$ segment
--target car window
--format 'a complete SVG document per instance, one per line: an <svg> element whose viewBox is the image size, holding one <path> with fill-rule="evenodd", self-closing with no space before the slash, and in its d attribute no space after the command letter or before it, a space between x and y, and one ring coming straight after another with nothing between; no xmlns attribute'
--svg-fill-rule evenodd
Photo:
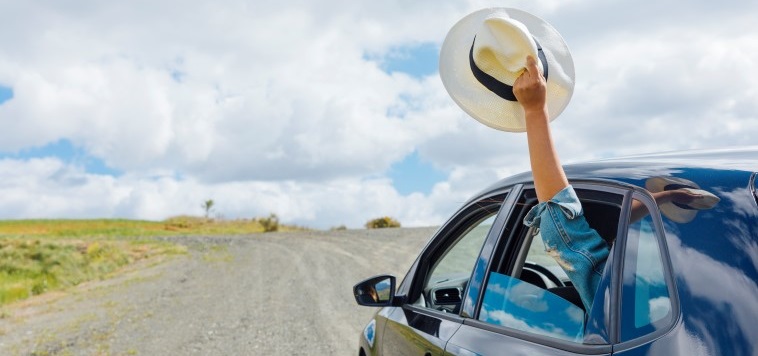
<svg viewBox="0 0 758 356"><path fill-rule="evenodd" d="M672 306L668 286L666 282L663 258L652 217L649 213L649 209L640 201L636 199L633 205L644 210L644 217L630 224L626 242L623 272L623 281L621 305L621 337L622 341L630 340L650 333L669 324L672 317Z"/></svg>
<svg viewBox="0 0 758 356"><path fill-rule="evenodd" d="M499 261L493 261L492 268L488 273L481 302L476 316L478 320L506 328L576 343L585 343L585 322L588 312L600 315L604 312L602 303L591 311L585 311L580 297L567 275L554 257L548 254L540 232L537 226L529 228L522 226L521 222L527 211L537 203L536 198L529 199L531 192L526 190L524 203L516 223L514 235L500 242L501 246L508 246L498 252L501 256ZM614 241L618 227L623 196L622 192L585 189L577 190L587 221L610 246Z"/></svg>
<svg viewBox="0 0 758 356"><path fill-rule="evenodd" d="M495 219L495 215L491 214L470 228L456 244L452 246L436 265L431 274L430 283L437 283L448 276L462 273L466 273L470 274L483 243Z"/></svg>
<svg viewBox="0 0 758 356"><path fill-rule="evenodd" d="M571 289L569 279L555 260L545 252L545 246L538 229L532 229L526 233L530 235L525 242L529 247L525 251L526 255L520 269L515 269L513 275L518 275L518 278L495 272L490 273L479 315L479 320L493 324L570 341L582 342L584 326L584 311L581 307L581 301L577 298L574 303L557 294L559 290Z"/></svg>
<svg viewBox="0 0 758 356"><path fill-rule="evenodd" d="M489 277L488 285L485 291L482 307L479 316L479 320L493 324L570 341L581 342L583 335L584 310L543 288L503 274L492 272Z"/></svg>
<svg viewBox="0 0 758 356"><path fill-rule="evenodd" d="M424 287L424 295L426 299L426 306L432 308L443 311L457 313L460 307L462 294L469 279L484 242L492 226L496 216L497 210L491 210L486 212L476 220L460 234L456 241L446 249L430 270L429 277Z"/></svg>

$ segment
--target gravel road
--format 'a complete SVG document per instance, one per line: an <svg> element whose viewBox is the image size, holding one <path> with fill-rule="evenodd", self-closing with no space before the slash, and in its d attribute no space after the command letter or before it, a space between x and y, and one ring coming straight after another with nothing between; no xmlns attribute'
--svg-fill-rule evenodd
<svg viewBox="0 0 758 356"><path fill-rule="evenodd" d="M46 295L3 309L0 318L0 355L356 355L359 335L375 309L357 306L352 295L352 285L358 281L377 274L388 273L402 278L424 244L434 232L434 228L404 228L400 229L354 230L327 232L270 233L237 237L183 237L170 240L188 246L188 254L139 263L113 279L82 285L64 293Z"/></svg>

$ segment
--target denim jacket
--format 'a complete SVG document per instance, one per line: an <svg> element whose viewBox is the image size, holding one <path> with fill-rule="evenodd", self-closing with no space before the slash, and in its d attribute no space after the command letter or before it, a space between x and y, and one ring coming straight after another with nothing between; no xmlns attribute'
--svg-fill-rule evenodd
<svg viewBox="0 0 758 356"><path fill-rule="evenodd" d="M549 201L540 203L531 209L523 221L526 226L538 226L544 243L547 254L554 258L565 272L578 292L587 312L590 311L609 251L607 244L599 234L589 226L584 217L581 204L572 186L568 186L559 192Z"/></svg>

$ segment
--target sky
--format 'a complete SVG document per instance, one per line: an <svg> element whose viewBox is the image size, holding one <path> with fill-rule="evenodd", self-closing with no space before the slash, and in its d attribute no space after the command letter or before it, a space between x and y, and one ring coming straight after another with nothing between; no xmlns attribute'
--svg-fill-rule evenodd
<svg viewBox="0 0 758 356"><path fill-rule="evenodd" d="M0 199L0 219L57 218L122 218L160 220L179 215L203 215L202 202L213 198L216 218L235 219L277 214L282 222L321 229L339 226L358 228L373 217L392 216L406 226L439 226L470 197L500 179L529 169L525 135L492 130L469 117L449 98L438 75L438 52L447 32L461 17L482 8L497 6L520 8L546 20L561 33L573 54L577 84L570 105L552 125L557 147L563 163L650 152L756 145L758 141L758 29L754 25L758 12L757 1L738 0L722 2L661 0L644 5L631 0L507 1L283 1L243 0L27 1L0 0Z"/></svg>

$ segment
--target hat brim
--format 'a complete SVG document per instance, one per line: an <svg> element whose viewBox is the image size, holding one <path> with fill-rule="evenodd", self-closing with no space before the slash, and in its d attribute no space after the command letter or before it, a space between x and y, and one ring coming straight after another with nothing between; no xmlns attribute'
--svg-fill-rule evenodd
<svg viewBox="0 0 758 356"><path fill-rule="evenodd" d="M662 214L671 220L678 223L687 223L692 221L700 210L712 209L721 199L709 192L701 189L696 183L682 178L672 177L654 177L646 180L646 189L652 193L655 193L668 190L673 190L669 187L675 186L678 189L683 189L701 196L699 199L687 205L688 209L683 208L671 202L659 204L659 208Z"/></svg>
<svg viewBox="0 0 758 356"><path fill-rule="evenodd" d="M469 54L476 32L486 18L496 14L506 16L524 24L531 34L541 45L548 64L547 92L546 103L548 107L549 119L553 120L564 111L573 94L575 73L573 61L567 45L559 33L549 24L536 16L520 10L507 8L490 8L477 11L468 15L456 23L449 32L443 43L440 54L439 71L443 84L453 100L469 115L480 122L495 129L511 132L524 132L526 129L523 109L517 101L505 100L488 89L477 80L471 70L469 59Z"/></svg>

